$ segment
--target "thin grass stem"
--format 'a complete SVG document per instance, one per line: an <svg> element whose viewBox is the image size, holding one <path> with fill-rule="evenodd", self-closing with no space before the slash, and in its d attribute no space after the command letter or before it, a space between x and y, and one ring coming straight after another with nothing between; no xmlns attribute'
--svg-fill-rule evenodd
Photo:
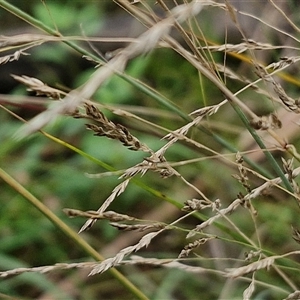
<svg viewBox="0 0 300 300"><path fill-rule="evenodd" d="M97 261L102 261L106 259L93 248L81 237L74 231L65 223L61 220L50 210L40 201L23 186L0 167L0 178L4 181L12 188L21 195L32 205L42 213L50 221L79 247L91 257ZM116 269L111 269L110 271L113 276L131 292L139 299L145 300L149 298L139 289Z"/></svg>

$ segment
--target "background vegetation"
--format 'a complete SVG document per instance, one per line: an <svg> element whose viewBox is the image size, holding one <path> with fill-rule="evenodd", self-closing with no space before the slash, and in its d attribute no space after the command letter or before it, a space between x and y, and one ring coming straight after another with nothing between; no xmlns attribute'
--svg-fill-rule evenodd
<svg viewBox="0 0 300 300"><path fill-rule="evenodd" d="M5 299L281 299L299 299L299 189L297 181L299 158L299 79L299 17L297 13L297 1L208 1L202 6L201 1L0 1L0 116L1 120L0 133L0 214L0 296ZM108 74L102 82L97 74L107 71L106 66L114 67L114 74ZM91 220L98 220L88 231L82 226ZM65 102L78 103L62 111Z"/></svg>

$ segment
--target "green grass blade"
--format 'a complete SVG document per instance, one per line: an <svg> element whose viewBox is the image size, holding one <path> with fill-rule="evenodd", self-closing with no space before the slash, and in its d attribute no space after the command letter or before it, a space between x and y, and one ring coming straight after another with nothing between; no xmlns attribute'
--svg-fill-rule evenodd
<svg viewBox="0 0 300 300"><path fill-rule="evenodd" d="M104 257L100 254L93 248L80 236L60 219L40 201L24 187L12 177L1 168L0 169L0 178L4 181L16 191L20 194L31 204L41 212L50 221L79 247L84 251L90 256L97 261L103 261ZM115 269L110 269L111 274L130 291L139 299L148 299L142 292L125 277L121 273Z"/></svg>

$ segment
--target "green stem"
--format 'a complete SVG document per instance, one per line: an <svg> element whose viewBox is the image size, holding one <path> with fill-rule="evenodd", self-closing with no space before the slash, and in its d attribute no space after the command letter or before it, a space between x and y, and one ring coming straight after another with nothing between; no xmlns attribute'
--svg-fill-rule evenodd
<svg viewBox="0 0 300 300"><path fill-rule="evenodd" d="M3 170L0 167L0 177L9 185L20 194L31 204L35 207L42 213L59 229L67 236L75 242L80 248L97 261L103 261L104 257L100 254L93 248L80 236L61 220L50 210L40 201L17 181ZM115 268L111 268L110 271L112 275L139 299L143 299L144 300L149 299L143 293Z"/></svg>
<svg viewBox="0 0 300 300"><path fill-rule="evenodd" d="M231 104L234 109L254 139L261 149L265 150L264 153L266 157L270 163L276 173L281 179L287 190L293 193L294 192L292 187L290 183L286 177L271 153L269 152L261 139L256 132L251 126L247 118L243 112L239 107L239 106L234 103L230 101Z"/></svg>

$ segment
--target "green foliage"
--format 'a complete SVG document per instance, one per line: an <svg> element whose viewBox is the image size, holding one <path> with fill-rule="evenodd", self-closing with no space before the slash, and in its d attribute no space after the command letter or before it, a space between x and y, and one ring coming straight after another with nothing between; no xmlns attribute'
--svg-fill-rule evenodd
<svg viewBox="0 0 300 300"><path fill-rule="evenodd" d="M75 3L72 1L54 1L52 2L37 2L33 7L33 14L37 19L42 21L46 25L53 28L53 29L58 28L61 33L68 34L78 34L81 25L84 33L90 35L94 35L101 25L101 5L94 4L88 5L83 1L76 1Z"/></svg>

